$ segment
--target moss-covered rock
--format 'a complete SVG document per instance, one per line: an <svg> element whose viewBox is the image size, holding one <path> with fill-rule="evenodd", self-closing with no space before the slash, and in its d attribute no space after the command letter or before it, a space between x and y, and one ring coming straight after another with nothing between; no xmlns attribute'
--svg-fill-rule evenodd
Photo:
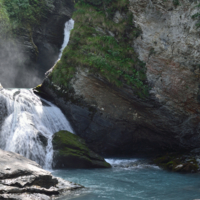
<svg viewBox="0 0 200 200"><path fill-rule="evenodd" d="M180 154L174 153L170 153L172 154L167 154L163 156L159 157L157 157L154 161L157 165L167 170L173 171L176 172L193 173L198 172L200 167L198 162L197 161L196 157L194 155Z"/></svg>
<svg viewBox="0 0 200 200"><path fill-rule="evenodd" d="M71 133L67 131L62 131L55 133L55 134L53 138L53 147L54 151L53 162L53 168L110 168L111 166L110 164L105 161L102 157L95 153L86 146L85 141L76 135Z"/></svg>

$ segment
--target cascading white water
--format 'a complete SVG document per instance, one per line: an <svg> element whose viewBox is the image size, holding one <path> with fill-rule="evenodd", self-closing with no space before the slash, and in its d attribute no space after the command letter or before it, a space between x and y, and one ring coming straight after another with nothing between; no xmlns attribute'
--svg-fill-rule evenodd
<svg viewBox="0 0 200 200"><path fill-rule="evenodd" d="M7 113L4 121L0 131L0 148L8 151L12 151L20 154L30 159L35 161L47 169L51 169L53 155L52 140L53 134L61 130L67 130L73 132L71 127L69 123L59 108L47 101L38 97L31 89L16 89L8 90L4 89L0 91L0 103L1 107L5 108Z"/></svg>
<svg viewBox="0 0 200 200"><path fill-rule="evenodd" d="M63 50L64 50L67 45L69 41L70 36L70 32L74 27L74 21L75 20L71 19L65 23L64 34L64 41L60 51L59 58L60 59L62 55Z"/></svg>
<svg viewBox="0 0 200 200"><path fill-rule="evenodd" d="M57 60L56 61L54 66L44 74L47 75L51 73L53 69L56 65L57 62L61 59L63 51L68 44L70 36L70 33L71 31L74 27L74 23L75 23L73 19L71 19L65 23L64 32L64 40L62 46L60 50L60 53Z"/></svg>
<svg viewBox="0 0 200 200"><path fill-rule="evenodd" d="M38 97L31 89L16 89L8 90L0 88L0 123L1 127L0 132L0 147L1 149L18 153L30 159L35 161L45 168L47 169L51 169L53 156L52 138L53 134L61 130L67 130L73 132L71 127L69 123L59 108L47 101ZM60 59L62 55L63 50L67 45L69 41L70 33L74 26L74 20L72 19L65 23L64 35L64 39L63 44L60 51L59 58ZM2 125L2 122L3 115L6 115Z"/></svg>

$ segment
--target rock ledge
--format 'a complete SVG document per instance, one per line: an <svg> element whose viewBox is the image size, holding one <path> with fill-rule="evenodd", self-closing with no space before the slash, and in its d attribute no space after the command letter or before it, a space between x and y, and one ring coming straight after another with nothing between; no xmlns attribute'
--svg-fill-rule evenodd
<svg viewBox="0 0 200 200"><path fill-rule="evenodd" d="M71 190L82 188L82 186L63 180L63 179L52 176L50 172L43 170L40 165L35 162L28 159L18 154L4 151L0 149L0 197L1 200L5 199L14 200L50 200L54 199L59 196L64 195Z"/></svg>

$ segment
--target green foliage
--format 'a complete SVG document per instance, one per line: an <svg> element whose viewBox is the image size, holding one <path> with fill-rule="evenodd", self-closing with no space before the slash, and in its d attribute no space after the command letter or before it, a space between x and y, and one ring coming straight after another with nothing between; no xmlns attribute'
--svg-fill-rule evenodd
<svg viewBox="0 0 200 200"><path fill-rule="evenodd" d="M1 0L2 7L6 10L10 20L11 20L13 24L17 24L17 26L24 24L34 25L39 23L42 17L44 17L47 10L52 8L51 7L53 6L53 1L55 0Z"/></svg>
<svg viewBox="0 0 200 200"><path fill-rule="evenodd" d="M95 8L97 12L98 10L100 14L105 12L110 18L113 17L113 16L116 11L116 10L121 11L125 11L127 12L128 10L129 0L100 0L97 2L101 2L101 6L97 6L97 4ZM91 3L95 5L95 2L86 0L78 0L77 3L78 1L77 5L79 6L83 6L85 7L90 4L87 2L93 2Z"/></svg>
<svg viewBox="0 0 200 200"><path fill-rule="evenodd" d="M80 0L76 5L76 11L73 16L75 23L75 27L71 34L71 39L69 44L63 53L61 60L56 65L51 75L54 83L67 87L69 80L73 77L77 67L89 69L90 74L99 75L116 86L121 87L126 84L132 87L138 96L143 97L148 94L148 88L145 84L146 78L145 71L146 73L145 63L141 62L138 58L131 45L134 38L138 37L140 33L140 30L135 28L132 24L132 14L127 11L128 0L103 1L106 5L106 7L97 7L87 4L84 0ZM126 11L128 17L117 24L110 19L110 15L114 15L112 11L120 9ZM109 32L113 33L115 37L111 36ZM118 5L118 9L114 8ZM109 10L109 15L106 14Z"/></svg>
<svg viewBox="0 0 200 200"><path fill-rule="evenodd" d="M200 13L198 12L196 13L193 15L192 14L192 19L197 20L197 21L196 25L198 29L200 26ZM197 4L199 5L195 6L199 8L200 6L200 4Z"/></svg>
<svg viewBox="0 0 200 200"><path fill-rule="evenodd" d="M84 140L79 137L78 136L67 131L61 131L56 133L53 139L53 143L56 149L60 149L64 150L65 148L68 149L69 147L72 148L80 150L80 152L84 152L88 153L89 151L89 150L84 141Z"/></svg>
<svg viewBox="0 0 200 200"><path fill-rule="evenodd" d="M180 5L179 0L173 0L174 7L175 6L176 6Z"/></svg>
<svg viewBox="0 0 200 200"><path fill-rule="evenodd" d="M10 27L10 23L9 16L6 9L4 5L4 1L2 0L0 0L0 34L4 33L8 31Z"/></svg>

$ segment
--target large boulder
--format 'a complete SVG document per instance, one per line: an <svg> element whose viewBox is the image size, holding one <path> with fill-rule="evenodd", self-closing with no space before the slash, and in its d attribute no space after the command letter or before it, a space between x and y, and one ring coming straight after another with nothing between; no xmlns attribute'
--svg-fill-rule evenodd
<svg viewBox="0 0 200 200"><path fill-rule="evenodd" d="M40 165L35 162L28 159L18 154L4 151L0 149L0 197L1 200L6 199L19 200L23 200L27 199L32 200L38 199L39 200L49 200L65 194L65 193L75 189L81 188L82 186L63 180L63 179L52 176L50 172L43 170Z"/></svg>
<svg viewBox="0 0 200 200"><path fill-rule="evenodd" d="M95 153L86 146L85 141L78 136L67 131L61 131L57 133L56 132L53 138L53 147L54 151L53 166L55 168L107 168L111 167L110 164L105 161L102 157Z"/></svg>

